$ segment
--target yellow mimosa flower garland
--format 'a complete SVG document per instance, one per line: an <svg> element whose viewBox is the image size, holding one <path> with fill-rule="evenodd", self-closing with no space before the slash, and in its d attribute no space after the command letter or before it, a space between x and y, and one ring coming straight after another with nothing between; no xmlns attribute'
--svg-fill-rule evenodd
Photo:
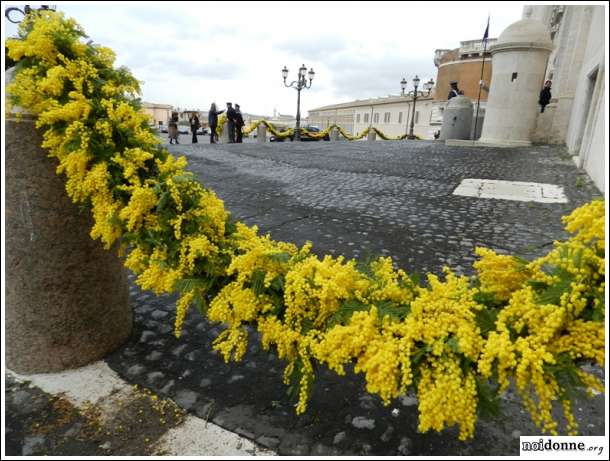
<svg viewBox="0 0 610 461"><path fill-rule="evenodd" d="M284 379L298 390L297 414L305 411L318 364L325 364L342 376L352 362L356 373L364 373L368 392L379 395L385 404L410 390L418 394L420 431L459 425L459 439L472 438L479 413L511 385L515 386L535 423L547 433L578 432L571 408L572 386L592 393L604 390L600 380L580 367L589 361L604 367L605 271L605 203L597 200L574 211L565 221L572 238L556 244L546 256L530 262L478 248L477 277L457 276L446 267L444 279L430 274L424 287L403 271L394 269L390 258L380 258L366 263L312 255L310 243L301 248L257 234L258 230L233 221L218 196L203 187L187 169L185 157L175 158L162 148L138 105L139 84L126 68L113 69L114 55L108 48L83 43L84 33L77 23L59 13L44 11L28 15L20 28L20 38L6 40L10 58L18 62L13 82L8 87L9 100L37 115L37 126L44 134L43 146L58 162L57 173L65 175L67 192L74 202L90 207L95 223L90 234L109 248L118 241L127 254L125 265L137 275L137 284L156 293L180 292L174 328L179 337L187 310L194 305L212 321L228 325L213 345L226 360L243 358L247 347L247 324L257 328L264 348L275 348L279 357L287 362ZM553 406L564 410L564 422L553 420Z"/></svg>

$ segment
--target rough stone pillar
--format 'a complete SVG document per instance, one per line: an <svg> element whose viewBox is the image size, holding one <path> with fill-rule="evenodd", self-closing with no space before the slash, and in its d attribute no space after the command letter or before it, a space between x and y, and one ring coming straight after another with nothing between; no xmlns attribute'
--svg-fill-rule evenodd
<svg viewBox="0 0 610 461"><path fill-rule="evenodd" d="M228 122L225 122L222 132L219 138L220 142L223 144L229 143L229 137Z"/></svg>
<svg viewBox="0 0 610 461"><path fill-rule="evenodd" d="M371 129L368 133L367 136L367 140L368 142L372 142L376 141L376 135L377 135L376 131L375 131Z"/></svg>
<svg viewBox="0 0 610 461"><path fill-rule="evenodd" d="M5 127L6 143L5 179L6 183L5 215L6 223L6 299L6 366L14 371L25 374L57 371L78 367L102 358L123 343L131 333L132 323L126 272L115 250L106 251L100 242L91 240L89 233L93 222L89 211L80 211L67 196L63 177L56 176L57 161L47 157L47 152L41 149L41 136L35 129L33 117L24 114L20 122L16 121L14 114L7 114Z"/></svg>
<svg viewBox="0 0 610 461"><path fill-rule="evenodd" d="M491 47L493 72L486 109L485 119L479 144L503 146L526 146L531 144L531 137L536 126L536 119L540 110L538 103L539 94L542 89L548 57L553 47L549 32L543 23L530 19L523 19L508 26L500 35L495 45Z"/></svg>
<svg viewBox="0 0 610 461"><path fill-rule="evenodd" d="M265 143L266 141L266 134L267 126L263 124L259 124L257 127L257 142L260 143Z"/></svg>
<svg viewBox="0 0 610 461"><path fill-rule="evenodd" d="M468 97L460 95L452 98L449 102L443 114L443 123L439 138L440 140L455 139L469 139L471 134L471 126L473 119L473 105Z"/></svg>
<svg viewBox="0 0 610 461"><path fill-rule="evenodd" d="M330 133L330 140L334 142L338 141L339 139L339 131L336 127L332 129Z"/></svg>

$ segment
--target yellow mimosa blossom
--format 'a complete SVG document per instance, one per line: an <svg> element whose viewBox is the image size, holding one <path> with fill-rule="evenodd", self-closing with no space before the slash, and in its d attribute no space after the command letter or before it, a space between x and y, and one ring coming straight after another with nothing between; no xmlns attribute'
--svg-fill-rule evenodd
<svg viewBox="0 0 610 461"><path fill-rule="evenodd" d="M18 105L34 114L43 137L42 145L58 163L57 173L65 176L67 193L75 203L90 208L94 223L90 235L109 248L115 244L128 253L124 265L137 275L136 284L157 294L181 293L176 305L175 336L180 336L189 306L195 304L207 313L208 319L226 327L212 345L227 360L242 360L248 348L248 327L258 331L263 349L274 351L286 364L283 381L298 390L297 415L304 412L315 381L316 365L323 364L340 375L352 364L354 372L363 374L367 391L379 396L385 405L409 391L418 394L419 431L440 430L457 425L461 441L474 436L481 379L496 382L500 394L513 383L534 423L547 433L556 434L563 426L569 435L578 433L569 386L580 387L592 395L604 390L603 382L583 364L592 362L603 368L605 360L605 201L594 201L575 210L563 220L571 238L555 244L547 254L528 263L478 247L474 277L459 277L447 269L444 279L430 273L422 287L385 257L366 262L314 255L310 242L301 247L258 234L258 229L232 220L221 199L204 187L188 169L185 157L174 157L161 147L137 98L141 85L125 68L113 69L115 55L110 49L84 42L84 32L74 21L52 11L30 13L20 25L20 38L6 40L9 58L21 62L7 90L7 106ZM364 137L368 129L354 136L335 126L311 137L320 137L336 127L348 140ZM294 134L292 129L280 133L264 120L270 131L281 138ZM566 422L560 426L554 415L562 411ZM227 116L221 115L217 129L221 131Z"/></svg>

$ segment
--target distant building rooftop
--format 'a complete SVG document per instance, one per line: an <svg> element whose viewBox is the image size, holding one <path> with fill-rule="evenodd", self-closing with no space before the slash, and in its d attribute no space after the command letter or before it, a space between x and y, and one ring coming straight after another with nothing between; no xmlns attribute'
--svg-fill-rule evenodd
<svg viewBox="0 0 610 461"><path fill-rule="evenodd" d="M359 100L355 100L348 102L324 106L311 109L307 112L339 109L355 107L368 106L372 104L376 105L383 104L388 104L413 100L412 96L390 95L385 97L376 97ZM433 98L432 94L428 96L418 96L418 100L425 100Z"/></svg>
<svg viewBox="0 0 610 461"><path fill-rule="evenodd" d="M152 107L164 109L170 109L174 106L167 104L155 103L142 101L142 106L145 107Z"/></svg>
<svg viewBox="0 0 610 461"><path fill-rule="evenodd" d="M434 63L437 67L441 64L452 61L480 58L484 47L483 39L477 39L475 40L460 41L460 48L450 49L439 49L435 50ZM486 53L488 57L491 46L497 42L498 38L489 38L487 42Z"/></svg>

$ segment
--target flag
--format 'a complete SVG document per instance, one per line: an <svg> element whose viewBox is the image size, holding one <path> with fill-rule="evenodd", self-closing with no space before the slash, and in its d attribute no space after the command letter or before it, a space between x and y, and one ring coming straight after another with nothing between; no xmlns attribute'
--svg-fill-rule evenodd
<svg viewBox="0 0 610 461"><path fill-rule="evenodd" d="M487 26L485 30L483 38L483 42L486 44L488 39L489 33L489 15L488 17Z"/></svg>

